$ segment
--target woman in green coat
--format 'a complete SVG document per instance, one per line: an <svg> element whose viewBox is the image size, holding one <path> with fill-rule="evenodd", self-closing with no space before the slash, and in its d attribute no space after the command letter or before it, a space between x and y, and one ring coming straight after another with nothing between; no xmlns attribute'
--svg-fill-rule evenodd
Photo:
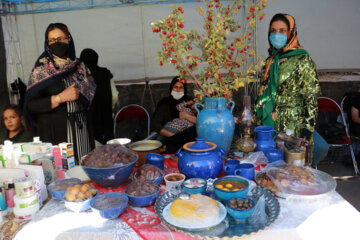
<svg viewBox="0 0 360 240"><path fill-rule="evenodd" d="M270 47L269 50L269 56L262 71L261 84L255 109L257 118L262 125L272 126L277 132L285 133L287 129L293 130L294 136L304 138L312 142L315 129L317 115L318 111L317 104L317 98L320 94L320 87L316 71L316 67L314 62L306 50L302 48L298 41L297 30L294 18L287 14L275 14L270 22L268 37ZM325 157L327 152L327 145L325 148L321 157Z"/></svg>

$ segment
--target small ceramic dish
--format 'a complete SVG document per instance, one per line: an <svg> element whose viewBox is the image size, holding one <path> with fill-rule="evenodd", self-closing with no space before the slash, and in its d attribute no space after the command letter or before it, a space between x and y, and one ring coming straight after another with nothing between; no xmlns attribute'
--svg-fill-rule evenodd
<svg viewBox="0 0 360 240"><path fill-rule="evenodd" d="M226 208L229 215L239 222L243 222L252 215L255 209L255 204L253 200L249 198L243 197L239 197L241 198L233 198L229 200L226 204ZM248 204L249 204L247 208L243 209L235 208L230 206L230 201L235 201L239 200L243 202L246 200L247 198Z"/></svg>
<svg viewBox="0 0 360 240"><path fill-rule="evenodd" d="M206 190L207 184L206 180L205 180L201 178L192 178L185 180L182 186L183 190L188 193L191 194L203 194Z"/></svg>

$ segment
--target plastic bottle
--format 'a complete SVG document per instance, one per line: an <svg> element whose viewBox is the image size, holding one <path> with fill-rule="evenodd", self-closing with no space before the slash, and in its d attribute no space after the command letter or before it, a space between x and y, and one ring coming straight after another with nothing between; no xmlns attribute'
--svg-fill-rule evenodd
<svg viewBox="0 0 360 240"><path fill-rule="evenodd" d="M5 211L7 208L6 202L4 194L2 190L2 188L0 185L0 207L1 211Z"/></svg>
<svg viewBox="0 0 360 240"><path fill-rule="evenodd" d="M5 197L6 203L8 208L13 208L14 206L14 196L16 195L15 186L13 182L10 182L5 190Z"/></svg>
<svg viewBox="0 0 360 240"><path fill-rule="evenodd" d="M13 143L9 140L5 140L4 142L3 151L3 156L5 163L5 167L10 168L15 168L18 164L16 162L14 155Z"/></svg>

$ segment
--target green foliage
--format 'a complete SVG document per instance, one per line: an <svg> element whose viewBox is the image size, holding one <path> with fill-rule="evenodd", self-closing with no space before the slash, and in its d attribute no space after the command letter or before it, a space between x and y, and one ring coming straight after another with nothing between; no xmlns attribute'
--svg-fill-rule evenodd
<svg viewBox="0 0 360 240"><path fill-rule="evenodd" d="M158 52L157 60L163 65L170 63L179 71L180 80L183 81L190 79L195 83L196 87L194 94L196 98L201 100L204 96L211 97L220 97L231 98L233 91L244 85L248 75L256 71L256 66L247 63L247 60L254 57L255 53L252 39L255 33L254 30L257 20L261 21L264 16L263 10L266 6L267 0L259 0L247 1L252 3L247 5L246 0L231 0L227 1L217 0L198 0L198 6L195 10L199 13L203 21L203 30L202 34L195 30L185 31L184 26L185 22L183 16L184 11L182 6L171 6L172 10L169 16L155 22L152 27L153 31L158 34L162 42L162 48ZM241 11L245 14L243 23L238 21ZM199 49L201 54L196 53L195 49Z"/></svg>

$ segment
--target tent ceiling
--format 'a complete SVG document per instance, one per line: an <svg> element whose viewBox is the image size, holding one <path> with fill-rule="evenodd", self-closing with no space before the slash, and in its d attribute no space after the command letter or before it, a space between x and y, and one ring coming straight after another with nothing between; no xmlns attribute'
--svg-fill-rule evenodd
<svg viewBox="0 0 360 240"><path fill-rule="evenodd" d="M196 2L196 0L135 0L35 0L31 1L27 0L1 0L1 7L0 14L29 14L51 12L56 12L76 10L80 10L92 8L97 8L116 7L133 5L156 4L166 3L167 4L171 3L192 2Z"/></svg>

